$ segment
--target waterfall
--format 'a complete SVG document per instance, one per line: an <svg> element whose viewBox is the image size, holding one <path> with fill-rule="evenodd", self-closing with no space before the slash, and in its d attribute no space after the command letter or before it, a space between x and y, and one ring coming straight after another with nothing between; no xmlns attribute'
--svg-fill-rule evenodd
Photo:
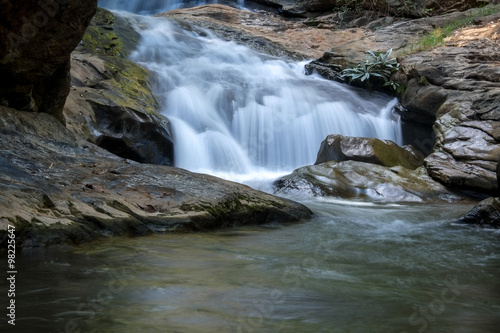
<svg viewBox="0 0 500 333"><path fill-rule="evenodd" d="M271 177L289 172L298 167L314 163L321 142L330 134L337 134L387 139L402 144L401 128L398 116L393 111L396 101L384 95L360 90L313 75L308 77L304 73L305 62L291 62L259 54L244 46L218 39L208 31L198 32L185 30L177 23L168 19L122 14L127 15L142 37L140 44L130 58L152 71L157 76L156 95L163 107L163 113L172 123L175 146L175 166L194 171L215 174L221 177L241 181L242 177Z"/></svg>
<svg viewBox="0 0 500 333"><path fill-rule="evenodd" d="M145 15L152 15L175 9L198 6L208 4L218 3L233 4L240 6L242 6L244 2L243 0L227 0L223 1L211 0L141 0L99 0L98 3L99 7L110 9L120 10Z"/></svg>

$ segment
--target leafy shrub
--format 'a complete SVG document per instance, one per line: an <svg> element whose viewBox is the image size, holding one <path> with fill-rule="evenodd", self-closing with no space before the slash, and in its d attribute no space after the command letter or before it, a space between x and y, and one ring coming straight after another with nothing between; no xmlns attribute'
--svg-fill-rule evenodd
<svg viewBox="0 0 500 333"><path fill-rule="evenodd" d="M341 74L341 77L349 78L350 84L355 83L356 85L363 86L371 90L375 87L381 87L386 86L391 87L395 92L398 88L399 84L391 80L391 74L400 69L400 65L396 58L389 58L392 52L392 48L385 53L380 52L376 53L368 50L368 59L361 62L355 67L344 69Z"/></svg>

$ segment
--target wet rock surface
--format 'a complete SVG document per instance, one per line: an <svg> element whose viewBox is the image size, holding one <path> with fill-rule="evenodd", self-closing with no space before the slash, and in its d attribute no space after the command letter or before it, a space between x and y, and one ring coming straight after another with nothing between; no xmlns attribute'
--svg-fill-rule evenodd
<svg viewBox="0 0 500 333"><path fill-rule="evenodd" d="M477 225L488 227L500 228L500 199L492 197L482 201L477 205L465 216L458 220L458 223Z"/></svg>
<svg viewBox="0 0 500 333"><path fill-rule="evenodd" d="M192 8L169 11L159 15L178 21L186 27L190 26L194 31L199 31L199 27L209 29L221 38L246 45L262 53L297 60L310 59L319 57L332 46L354 37L360 38L363 31L354 29L340 30L320 29L304 24L304 20L289 20L279 14L265 11L253 12L220 5L208 5Z"/></svg>
<svg viewBox="0 0 500 333"><path fill-rule="evenodd" d="M340 70L358 63L366 57L366 51L384 52L392 48L395 55L400 54L399 61L403 64L404 72L398 73L395 79L402 83L406 88L401 97L403 107L401 115L407 127L424 126L433 126L434 136L413 138L411 143L422 152L431 151L424 163L431 177L448 186L460 189L466 189L489 194L496 193L498 186L496 182L495 168L500 159L499 117L500 93L499 87L500 67L499 57L500 51L499 36L500 14L495 14L477 19L474 26L458 30L454 35L447 39L445 45L426 52L410 52L412 47L423 34L454 20L459 20L469 15L471 11L454 13L404 22L398 22L374 31L366 31L362 38L350 40L334 47L309 66L309 71L314 71L333 79L338 79Z"/></svg>
<svg viewBox="0 0 500 333"><path fill-rule="evenodd" d="M328 162L316 165L299 168L289 175L281 178L275 182L276 190L278 194L296 195L300 193L311 196L324 196L338 198L389 203L396 202L468 202L467 197L448 189L443 185L429 177L424 169L410 170L403 167L386 167L374 164L355 161L344 161L342 162Z"/></svg>
<svg viewBox="0 0 500 333"><path fill-rule="evenodd" d="M174 159L173 138L169 121L160 112L159 104L152 91L155 83L154 76L141 66L125 58L137 46L139 35L125 18L116 16L107 10L100 9L92 20L83 38L82 42L71 55L71 88L63 111L60 117L70 131L78 135L118 156L139 162L166 165L173 165Z"/></svg>
<svg viewBox="0 0 500 333"><path fill-rule="evenodd" d="M389 167L396 166L402 166L409 169L415 169L423 165L423 155L410 146L401 147L392 141L369 138L351 137L339 135L329 135L321 144L315 164L318 164L330 161L337 161L337 162L350 160L376 164Z"/></svg>
<svg viewBox="0 0 500 333"><path fill-rule="evenodd" d="M254 190L246 186L222 180L211 176L192 173L184 170L165 166L135 163L118 157L75 136L48 114L23 112L0 106L0 192L0 243L5 242L7 223L16 224L16 245L25 247L66 243L75 244L92 240L98 237L116 235L142 235L154 232L164 232L206 230L252 224L297 221L309 217L311 213L305 206Z"/></svg>

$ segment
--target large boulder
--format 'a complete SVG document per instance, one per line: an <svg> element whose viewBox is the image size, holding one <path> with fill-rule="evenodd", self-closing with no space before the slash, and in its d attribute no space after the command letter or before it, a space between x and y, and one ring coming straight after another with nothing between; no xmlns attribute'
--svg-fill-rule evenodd
<svg viewBox="0 0 500 333"><path fill-rule="evenodd" d="M369 201L390 203L395 202L454 202L467 201L468 199L455 192L451 191L441 184L431 179L423 168L412 170L401 167L388 167L356 161L345 161L341 162L329 162L316 165L303 167L296 170L291 174L283 177L276 181L275 185L277 194L296 195L324 196L337 198Z"/></svg>
<svg viewBox="0 0 500 333"><path fill-rule="evenodd" d="M156 232L188 231L230 227L240 225L298 221L311 215L309 209L297 203L254 190L247 186L204 175L166 166L137 163L119 158L73 134L48 114L24 112L0 106L0 229L0 247L6 247L8 223L16 226L16 244L25 247L67 243L75 244L90 241L102 236L125 235L140 235Z"/></svg>
<svg viewBox="0 0 500 333"><path fill-rule="evenodd" d="M491 197L482 201L477 205L463 217L457 221L461 223L476 225L491 227L500 228L500 199L498 198Z"/></svg>
<svg viewBox="0 0 500 333"><path fill-rule="evenodd" d="M72 87L62 114L63 121L69 130L95 144L121 157L144 163L173 165L174 159L173 139L169 121L160 114L159 107L152 91L153 78L151 74L142 67L126 59L112 56L103 56L74 52L72 56Z"/></svg>
<svg viewBox="0 0 500 333"><path fill-rule="evenodd" d="M174 157L173 138L169 122L160 112L159 105L152 91L155 81L154 76L141 66L125 58L137 46L139 35L127 20L103 9L99 9L89 26L81 43L71 57L71 89L64 110L60 116L62 121L70 131L107 150L121 157L144 163L173 165Z"/></svg>
<svg viewBox="0 0 500 333"><path fill-rule="evenodd" d="M407 146L401 147L395 143L389 140L381 140L374 138L348 137L336 134L337 135L329 135L321 144L315 164L318 164L330 161L337 161L337 162L350 160L376 164L389 167L396 166L402 166L409 169L415 169L423 165L423 156L411 146Z"/></svg>
<svg viewBox="0 0 500 333"><path fill-rule="evenodd" d="M0 16L0 104L23 110L56 113L62 110L69 88L70 54L80 41L89 22L95 13L97 5L97 0L28 0L24 1L12 0L2 1Z"/></svg>

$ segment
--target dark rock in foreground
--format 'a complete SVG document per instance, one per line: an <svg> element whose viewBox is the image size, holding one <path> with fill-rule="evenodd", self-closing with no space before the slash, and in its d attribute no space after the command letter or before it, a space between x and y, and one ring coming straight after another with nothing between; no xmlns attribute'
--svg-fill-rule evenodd
<svg viewBox="0 0 500 333"><path fill-rule="evenodd" d="M16 245L25 247L66 243L78 243L90 241L103 235L140 235L157 232L207 230L241 225L296 221L309 217L311 213L309 209L297 203L254 190L246 186L226 181L207 175L197 174L171 167L136 163L121 159L89 143L77 138L48 114L23 112L0 106L0 243L5 245L7 224L16 225Z"/></svg>
<svg viewBox="0 0 500 333"><path fill-rule="evenodd" d="M500 228L500 199L498 198L491 197L482 201L477 205L465 216L461 218L458 222L461 223Z"/></svg>
<svg viewBox="0 0 500 333"><path fill-rule="evenodd" d="M2 1L0 16L0 104L27 111L38 111L52 113L56 113L62 110L69 89L70 53L80 41L89 22L96 11L97 5L97 0L50 1L45 0Z"/></svg>

